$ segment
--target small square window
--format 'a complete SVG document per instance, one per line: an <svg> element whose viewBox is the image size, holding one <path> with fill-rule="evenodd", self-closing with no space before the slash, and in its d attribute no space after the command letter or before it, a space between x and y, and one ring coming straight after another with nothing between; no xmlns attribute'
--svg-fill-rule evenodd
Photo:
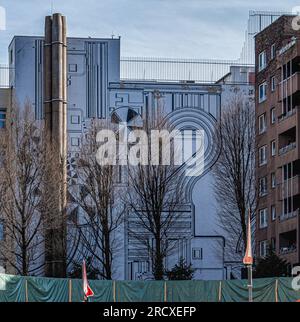
<svg viewBox="0 0 300 322"><path fill-rule="evenodd" d="M0 241L3 241L4 239L4 226L3 221L0 221Z"/></svg>
<svg viewBox="0 0 300 322"><path fill-rule="evenodd" d="M275 238L271 238L271 242L270 245L271 249L275 251L276 249L276 239Z"/></svg>
<svg viewBox="0 0 300 322"><path fill-rule="evenodd" d="M271 79L271 91L274 92L275 90L275 76L272 76Z"/></svg>
<svg viewBox="0 0 300 322"><path fill-rule="evenodd" d="M259 66L259 71L263 70L267 65L266 52L264 51L260 53L258 58Z"/></svg>
<svg viewBox="0 0 300 322"><path fill-rule="evenodd" d="M259 85L259 103L261 103L267 99L267 83L265 82Z"/></svg>
<svg viewBox="0 0 300 322"><path fill-rule="evenodd" d="M203 259L203 253L202 248L193 248L192 253L193 260L194 259Z"/></svg>
<svg viewBox="0 0 300 322"><path fill-rule="evenodd" d="M259 148L259 166L263 166L263 165L267 164L267 147L266 145Z"/></svg>
<svg viewBox="0 0 300 322"><path fill-rule="evenodd" d="M260 245L260 257L265 257L267 254L268 247L268 243L267 240L263 240L265 241L261 241L259 245Z"/></svg>
<svg viewBox="0 0 300 322"><path fill-rule="evenodd" d="M271 59L274 59L276 55L276 48L274 43L271 47Z"/></svg>
<svg viewBox="0 0 300 322"><path fill-rule="evenodd" d="M275 205L272 205L271 208L271 215L272 221L276 220L276 209Z"/></svg>
<svg viewBox="0 0 300 322"><path fill-rule="evenodd" d="M69 64L69 72L77 72L77 64Z"/></svg>
<svg viewBox="0 0 300 322"><path fill-rule="evenodd" d="M268 225L268 220L267 216L268 218L267 208L266 208L259 210L259 228L261 228L262 229L267 227Z"/></svg>
<svg viewBox="0 0 300 322"><path fill-rule="evenodd" d="M74 146L79 146L79 138L73 137L71 139L71 145Z"/></svg>
<svg viewBox="0 0 300 322"><path fill-rule="evenodd" d="M276 177L274 172L272 173L271 174L271 186L273 190L276 186Z"/></svg>
<svg viewBox="0 0 300 322"><path fill-rule="evenodd" d="M275 156L276 154L276 141L274 140L272 141L271 142L271 156Z"/></svg>
<svg viewBox="0 0 300 322"><path fill-rule="evenodd" d="M10 64L13 64L13 49L11 49L9 55L10 60Z"/></svg>
<svg viewBox="0 0 300 322"><path fill-rule="evenodd" d="M259 181L259 196L262 197L266 195L267 195L267 177L262 177L264 178L260 178Z"/></svg>
<svg viewBox="0 0 300 322"><path fill-rule="evenodd" d="M80 119L79 115L72 115L71 118L71 124L79 124L80 123Z"/></svg>
<svg viewBox="0 0 300 322"><path fill-rule="evenodd" d="M0 108L0 128L5 128L6 113L6 109L4 108Z"/></svg>
<svg viewBox="0 0 300 322"><path fill-rule="evenodd" d="M261 115L260 114L258 121L259 119L259 134L261 134L265 132L266 130L266 115L265 113Z"/></svg>
<svg viewBox="0 0 300 322"><path fill-rule="evenodd" d="M274 124L276 120L275 110L274 106L272 109L271 107L271 114L270 121L271 119L271 124Z"/></svg>

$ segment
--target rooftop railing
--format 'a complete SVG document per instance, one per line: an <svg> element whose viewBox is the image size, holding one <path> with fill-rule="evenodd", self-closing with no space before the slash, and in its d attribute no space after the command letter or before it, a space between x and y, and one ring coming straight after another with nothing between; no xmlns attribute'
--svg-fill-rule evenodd
<svg viewBox="0 0 300 322"><path fill-rule="evenodd" d="M121 57L120 68L121 79L126 80L149 81L189 81L199 83L214 83L222 79L224 76L229 74L232 67L240 68L239 69L238 77L241 79L233 79L232 82L248 83L248 67L255 67L250 64L243 64L236 60L224 60L202 59L190 59L168 58L144 57Z"/></svg>
<svg viewBox="0 0 300 322"><path fill-rule="evenodd" d="M0 88L8 88L9 86L9 72L10 68L6 65L0 65Z"/></svg>

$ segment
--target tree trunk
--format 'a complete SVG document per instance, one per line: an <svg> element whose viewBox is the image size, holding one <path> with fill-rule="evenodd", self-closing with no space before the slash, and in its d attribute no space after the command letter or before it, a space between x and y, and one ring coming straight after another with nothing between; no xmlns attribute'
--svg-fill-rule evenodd
<svg viewBox="0 0 300 322"><path fill-rule="evenodd" d="M164 273L163 260L163 256L161 252L161 238L157 236L155 241L156 243L155 251L154 262L154 272L153 272L155 280L163 280Z"/></svg>
<svg viewBox="0 0 300 322"><path fill-rule="evenodd" d="M104 266L105 276L107 280L111 280L112 279L111 264L110 247L110 234L107 232L105 232L104 235Z"/></svg>

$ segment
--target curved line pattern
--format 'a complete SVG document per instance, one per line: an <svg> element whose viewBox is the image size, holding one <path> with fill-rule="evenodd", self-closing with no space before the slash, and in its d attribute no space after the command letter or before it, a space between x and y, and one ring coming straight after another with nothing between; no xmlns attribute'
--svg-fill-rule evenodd
<svg viewBox="0 0 300 322"><path fill-rule="evenodd" d="M208 172L218 159L220 152L220 146L214 141L214 137L215 127L217 121L215 117L211 114L200 109L192 108L180 108L166 115L164 121L166 123L168 123L172 130L176 129L181 130L189 128L198 129L204 130L206 141L207 139L203 162L200 166L204 171L198 176L184 176L188 165L184 164L175 173L186 177L184 183L186 187L185 192L186 190L185 198L187 202L192 202L192 192L195 185L197 181L201 178ZM111 112L111 116L119 110L132 109L128 106L123 106L115 109Z"/></svg>
<svg viewBox="0 0 300 322"><path fill-rule="evenodd" d="M189 128L193 127L196 129L200 129L204 130L206 136L207 142L206 147L204 153L203 166L203 171L200 176L195 176L191 177L185 176L186 193L185 196L187 202L192 202L192 192L195 185L197 181L201 178L208 172L218 159L220 152L220 146L215 142L214 138L216 119L210 114L202 110L197 109L193 108L182 108L171 113L166 116L166 120L170 125L172 129L176 129L181 130L185 128ZM186 170L186 166L185 164L179 168L179 173L183 175Z"/></svg>

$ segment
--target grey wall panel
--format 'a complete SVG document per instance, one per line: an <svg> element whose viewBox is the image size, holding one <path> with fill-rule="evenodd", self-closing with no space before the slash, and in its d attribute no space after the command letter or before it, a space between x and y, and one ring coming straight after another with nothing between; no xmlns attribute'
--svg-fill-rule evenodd
<svg viewBox="0 0 300 322"><path fill-rule="evenodd" d="M87 79L86 83L87 89L87 116L91 118L94 117L101 118L105 118L107 113L106 114L107 90L108 80L107 76L108 72L107 59L107 43L99 42L86 42L87 76L86 74Z"/></svg>

